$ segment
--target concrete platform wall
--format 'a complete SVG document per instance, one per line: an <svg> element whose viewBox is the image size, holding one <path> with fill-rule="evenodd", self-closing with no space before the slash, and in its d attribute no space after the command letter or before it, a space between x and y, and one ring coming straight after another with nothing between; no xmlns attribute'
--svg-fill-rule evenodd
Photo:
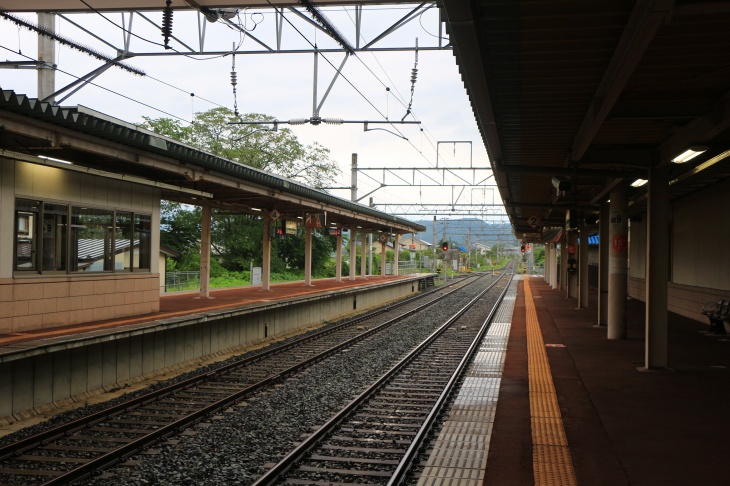
<svg viewBox="0 0 730 486"><path fill-rule="evenodd" d="M418 281L414 279L382 286L330 294L283 302L235 312L179 317L142 329L118 332L101 336L70 339L60 344L39 347L0 357L0 422L10 423L20 417L34 415L71 402L82 401L88 397L221 354L278 336L309 325L346 316L355 310L361 311L409 296L418 291Z"/></svg>

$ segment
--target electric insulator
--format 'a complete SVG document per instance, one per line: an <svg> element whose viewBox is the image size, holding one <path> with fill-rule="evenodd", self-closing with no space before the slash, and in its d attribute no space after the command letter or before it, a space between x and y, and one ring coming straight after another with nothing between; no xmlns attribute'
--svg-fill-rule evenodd
<svg viewBox="0 0 730 486"><path fill-rule="evenodd" d="M164 45L165 49L169 49L169 40L172 34L173 14L172 7L171 9L172 0L166 0L166 6L163 11L162 22L162 35L164 39Z"/></svg>
<svg viewBox="0 0 730 486"><path fill-rule="evenodd" d="M234 86L238 85L237 84L237 73L234 71L232 71L231 74L231 84Z"/></svg>
<svg viewBox="0 0 730 486"><path fill-rule="evenodd" d="M413 83L415 83L417 78L418 69L414 67L412 70L411 81Z"/></svg>
<svg viewBox="0 0 730 486"><path fill-rule="evenodd" d="M343 119L337 118L323 118L321 121L326 124L339 125L343 124Z"/></svg>
<svg viewBox="0 0 730 486"><path fill-rule="evenodd" d="M310 120L306 119L302 119L292 119L287 122L291 125L302 125L308 122Z"/></svg>

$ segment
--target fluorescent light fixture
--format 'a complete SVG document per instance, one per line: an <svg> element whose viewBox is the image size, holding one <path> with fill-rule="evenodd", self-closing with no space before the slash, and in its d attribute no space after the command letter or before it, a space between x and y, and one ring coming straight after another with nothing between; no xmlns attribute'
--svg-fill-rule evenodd
<svg viewBox="0 0 730 486"><path fill-rule="evenodd" d="M50 157L41 155L39 155L38 158L64 164L73 165L73 163L69 161L64 160Z"/></svg>
<svg viewBox="0 0 730 486"><path fill-rule="evenodd" d="M640 187L644 185L648 182L648 180L642 179L637 179L630 185L633 187Z"/></svg>
<svg viewBox="0 0 730 486"><path fill-rule="evenodd" d="M708 147L704 146L691 146L686 150L673 159L672 158L672 162L677 163L684 163L694 158L704 152L708 150Z"/></svg>

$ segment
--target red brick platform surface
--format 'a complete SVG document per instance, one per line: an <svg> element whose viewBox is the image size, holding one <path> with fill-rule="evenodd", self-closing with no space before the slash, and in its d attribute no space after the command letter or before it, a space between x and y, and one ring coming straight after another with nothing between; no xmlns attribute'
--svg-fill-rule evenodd
<svg viewBox="0 0 730 486"><path fill-rule="evenodd" d="M0 335L0 347L8 345L64 336L74 336L106 329L111 331L116 327L138 324L143 325L152 321L191 314L243 307L284 300L346 290L358 287L375 285L409 277L385 275L387 276L357 277L354 281L345 277L339 282L333 278L312 280L312 286L306 286L303 281L272 284L270 291L265 291L259 286L253 286L211 290L207 299L199 297L199 292L185 292L162 295L160 299L160 311L142 316L120 318L50 329Z"/></svg>
<svg viewBox="0 0 730 486"><path fill-rule="evenodd" d="M595 328L597 310L595 293L589 300L589 309L576 309L576 299L564 299L564 293L552 290L541 277L531 277L530 284L551 368L578 485L728 485L730 479L730 338L704 334L708 325L670 313L668 326L669 370L642 372L636 369L644 365L644 303L634 300L627 301L628 340L607 340L605 328ZM520 281L486 470L485 485L533 485L532 451L525 328L525 292Z"/></svg>

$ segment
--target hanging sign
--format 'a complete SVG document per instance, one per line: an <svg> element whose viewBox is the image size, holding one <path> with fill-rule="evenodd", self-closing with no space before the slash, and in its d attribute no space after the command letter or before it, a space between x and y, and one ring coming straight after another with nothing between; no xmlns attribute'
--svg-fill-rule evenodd
<svg viewBox="0 0 730 486"><path fill-rule="evenodd" d="M272 221L276 221L281 217L281 213L278 212L278 210L274 209L270 212L270 217Z"/></svg>
<svg viewBox="0 0 730 486"><path fill-rule="evenodd" d="M298 225L296 220L286 220L285 223L285 234L290 235L296 235L297 231Z"/></svg>
<svg viewBox="0 0 730 486"><path fill-rule="evenodd" d="M306 215L305 223L305 227L314 229L317 228L324 228L324 213L310 213Z"/></svg>

